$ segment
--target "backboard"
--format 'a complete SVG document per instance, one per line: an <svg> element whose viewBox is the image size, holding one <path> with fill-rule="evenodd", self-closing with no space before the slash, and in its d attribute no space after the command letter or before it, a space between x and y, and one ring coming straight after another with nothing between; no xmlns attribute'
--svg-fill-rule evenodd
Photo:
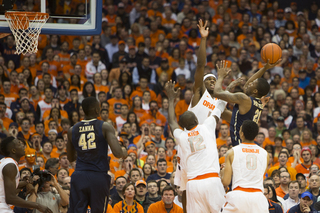
<svg viewBox="0 0 320 213"><path fill-rule="evenodd" d="M78 35L82 36L87 35L96 35L101 33L102 15L102 0L33 0L25 0L27 1L16 0L13 8L7 11L21 11L38 12L49 13L50 17L46 24L43 27L40 34L74 35ZM0 11L0 33L11 33L10 29L4 15L5 13L4 11Z"/></svg>

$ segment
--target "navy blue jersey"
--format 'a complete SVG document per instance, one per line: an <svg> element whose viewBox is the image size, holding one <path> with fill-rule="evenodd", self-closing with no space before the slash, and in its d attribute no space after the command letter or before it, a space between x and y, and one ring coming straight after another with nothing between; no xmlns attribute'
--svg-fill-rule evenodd
<svg viewBox="0 0 320 213"><path fill-rule="evenodd" d="M250 97L252 102L250 110L245 114L240 114L239 109L239 105L237 104L236 103L233 109L232 116L230 124L230 134L233 146L239 145L241 142L240 136L239 134L240 128L242 124L245 120L252 120L257 123L258 123L263 107L261 100L257 98L251 97Z"/></svg>
<svg viewBox="0 0 320 213"><path fill-rule="evenodd" d="M89 171L106 172L109 170L108 153L108 144L103 135L102 130L103 121L96 119L90 120L83 120L74 125L72 131L72 143L77 153L77 160L76 171Z"/></svg>

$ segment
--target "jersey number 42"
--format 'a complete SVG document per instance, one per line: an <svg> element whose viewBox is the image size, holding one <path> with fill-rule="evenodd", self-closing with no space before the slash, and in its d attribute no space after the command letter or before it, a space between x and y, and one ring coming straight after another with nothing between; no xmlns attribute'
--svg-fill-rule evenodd
<svg viewBox="0 0 320 213"><path fill-rule="evenodd" d="M80 146L78 147L82 147L82 150L95 149L96 149L95 137L95 133L93 132L88 133L90 134L83 133L81 134L78 145Z"/></svg>

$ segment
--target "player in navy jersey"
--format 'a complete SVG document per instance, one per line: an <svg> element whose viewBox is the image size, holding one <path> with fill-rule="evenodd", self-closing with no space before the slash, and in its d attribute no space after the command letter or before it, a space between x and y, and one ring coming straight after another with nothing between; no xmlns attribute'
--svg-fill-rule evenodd
<svg viewBox="0 0 320 213"><path fill-rule="evenodd" d="M234 103L235 105L233 109L232 116L230 123L230 134L233 146L239 145L241 141L239 134L240 128L244 120L252 120L257 123L259 122L260 116L265 103L266 102L262 103L261 99L269 93L270 87L267 81L263 78L261 78L265 72L267 70L272 68L281 62L281 59L274 64L265 63L267 64L258 71L248 80L244 86L244 93L240 92L235 93L231 93L222 89L222 83L224 78L229 75L231 70L227 67L228 62L223 61L219 64L217 64L218 74L218 79L216 83L214 91L215 97L226 101L230 103Z"/></svg>
<svg viewBox="0 0 320 213"><path fill-rule="evenodd" d="M100 109L99 103L95 97L88 97L83 100L82 107L85 114L85 119L79 122L69 129L68 133L67 154L68 159L71 163L76 160L76 168L71 177L70 203L69 212L72 213L86 213L89 205L92 213L97 213L106 212L108 202L110 181L110 177L107 173L109 169L108 154L108 145L109 145L114 156L118 158L124 158L128 155L125 147L121 147L116 137L114 128L108 123L97 119L99 115Z"/></svg>

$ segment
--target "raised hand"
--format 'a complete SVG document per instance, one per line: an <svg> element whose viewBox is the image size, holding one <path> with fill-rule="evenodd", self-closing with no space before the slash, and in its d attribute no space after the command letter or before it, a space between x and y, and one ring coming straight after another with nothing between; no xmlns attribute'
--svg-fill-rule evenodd
<svg viewBox="0 0 320 213"><path fill-rule="evenodd" d="M200 19L199 22L199 24L197 25L199 29L199 33L200 32L202 38L207 38L209 34L209 28L207 26L207 22L206 20L204 25L202 19Z"/></svg>
<svg viewBox="0 0 320 213"><path fill-rule="evenodd" d="M218 76L220 79L220 77L222 78L226 78L224 77L228 76L231 71L231 69L227 67L228 63L229 62L225 62L224 60L222 61L219 63L219 62L216 64Z"/></svg>
<svg viewBox="0 0 320 213"><path fill-rule="evenodd" d="M180 92L180 88L179 87L176 91L174 88L175 82L171 82L173 81L171 80L169 81L168 81L165 87L166 92L169 100L173 100L179 97Z"/></svg>
<svg viewBox="0 0 320 213"><path fill-rule="evenodd" d="M282 60L283 59L279 59L276 63L272 64L269 63L269 58L268 61L265 65L266 66L264 66L267 70L272 68L279 64Z"/></svg>
<svg viewBox="0 0 320 213"><path fill-rule="evenodd" d="M226 90L230 92L237 86L241 85L245 79L242 77L239 78L233 81L227 86Z"/></svg>
<svg viewBox="0 0 320 213"><path fill-rule="evenodd" d="M263 96L262 98L261 96L261 101L263 105L263 107L267 104L270 99L270 97L267 97Z"/></svg>

